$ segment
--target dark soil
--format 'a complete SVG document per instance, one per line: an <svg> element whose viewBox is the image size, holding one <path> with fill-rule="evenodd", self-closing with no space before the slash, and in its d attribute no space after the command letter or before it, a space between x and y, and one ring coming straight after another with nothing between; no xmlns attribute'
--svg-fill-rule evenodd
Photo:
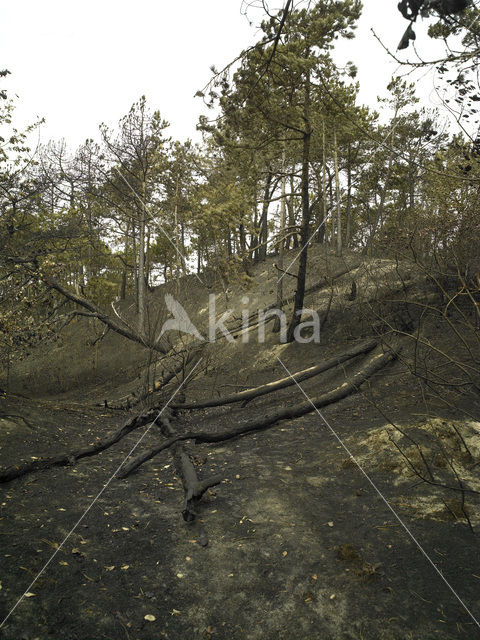
<svg viewBox="0 0 480 640"><path fill-rule="evenodd" d="M480 620L479 496L468 494L465 507L474 531L458 505L461 494L425 484L412 473L399 477L397 461L374 438L368 446L365 440L390 421L417 429L423 420L433 417L468 421L462 408L478 419L474 406L445 405L422 395L418 381L404 365L413 355L404 351L404 357L371 379L360 392L324 410L325 417L419 544L416 544L317 413L217 446L187 446L201 479L220 472L225 480L202 497L197 521L188 525L183 519L184 494L169 451L163 452L122 482L112 477L147 427L141 428L99 455L78 461L75 465L38 472L0 486L0 619L16 607L0 631L5 640L158 640L210 639L217 640L473 640L480 637L480 629L456 597ZM82 447L120 426L129 414L102 407L105 399L116 401L143 386L148 358L140 348L110 333L92 346L102 329L81 320L64 329L57 344L42 344L27 358L12 365L10 395L0 403L1 467ZM367 272L358 287L366 302L345 302L352 278L343 279L322 336L322 345L278 345L271 335L265 345L224 343L209 346L198 375L187 388L187 400L215 397L286 376L276 354L295 372L343 350L350 340L368 336L379 313L390 309L370 309ZM208 410L178 416L190 428L220 430L304 399L298 387L291 387L241 406ZM312 397L338 385L357 362L301 384ZM274 300L275 287L265 274L274 267L262 264L257 279L263 288L251 292L261 302ZM383 270L388 261L374 261L368 269L377 268L374 292L385 283ZM162 436L157 425L150 429L138 449L153 445ZM330 295L329 289L311 297L312 308L325 309ZM441 326L432 325L440 346L456 353ZM309 279L316 282L323 274L320 254ZM200 290L188 293L190 306L199 308ZM479 469L478 458L469 461L470 484ZM172 380L162 399L166 401L179 383ZM442 506L437 511L422 507L434 501ZM240 307L241 286L232 293Z"/></svg>
<svg viewBox="0 0 480 640"><path fill-rule="evenodd" d="M112 481L29 591L36 595L23 599L2 629L4 639L60 638L69 640L182 638L245 639L381 639L478 638L479 629L401 526L316 414L217 447L192 447L200 475L222 472L226 480L202 499L199 523L186 524L181 517L183 491L166 452L124 481ZM108 451L67 468L39 472L2 486L1 615L6 616L141 435L136 431ZM2 451L2 466L23 458L51 453L92 441L117 425L124 417L106 410L66 406L62 402L30 401L15 397L3 406L10 422ZM477 536L472 535L466 523L414 518L408 510L399 508L401 518L473 614L480 611L480 559ZM355 395L324 412L328 420L356 456L359 436L384 422L362 395ZM398 363L371 383L392 418L402 420L399 404L386 385L394 379L398 396L409 387ZM301 401L300 391L289 389L278 399L251 402L245 409L233 408L222 416L221 425L257 415L275 404ZM394 507L400 492L388 471L373 473L372 479ZM159 436L154 426L141 446L150 444ZM210 543L204 548L198 543L204 527ZM307 392L318 391L319 380L310 382ZM409 412L422 410L411 397ZM411 490L423 494L428 490L423 484ZM215 428L214 411L209 422Z"/></svg>

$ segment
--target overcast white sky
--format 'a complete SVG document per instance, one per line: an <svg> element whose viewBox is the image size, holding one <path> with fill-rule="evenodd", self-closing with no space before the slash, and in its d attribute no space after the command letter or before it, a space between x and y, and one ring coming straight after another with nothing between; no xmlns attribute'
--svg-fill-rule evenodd
<svg viewBox="0 0 480 640"><path fill-rule="evenodd" d="M170 134L179 139L194 137L198 115L204 111L201 100L193 96L210 78L209 65L214 64L220 68L257 39L257 33L240 13L241 0L136 0L84 0L80 3L63 0L17 0L3 4L0 28L0 68L8 68L12 73L4 83L11 95L18 94L17 119L23 124L38 116L46 118L41 140L64 137L73 148L89 137L97 137L98 124L103 121L113 126L142 94L146 95L150 106L161 111L162 116L171 123ZM388 81L397 68L370 33L371 26L393 51L407 25L397 10L397 0L364 0L364 12L355 39L340 47L338 61L352 60L358 65L362 101L375 107L377 95L385 93ZM417 76L419 95L427 106L437 99L432 94L433 81L431 72L421 82ZM425 27L417 30L421 49L434 56L434 49L425 34Z"/></svg>

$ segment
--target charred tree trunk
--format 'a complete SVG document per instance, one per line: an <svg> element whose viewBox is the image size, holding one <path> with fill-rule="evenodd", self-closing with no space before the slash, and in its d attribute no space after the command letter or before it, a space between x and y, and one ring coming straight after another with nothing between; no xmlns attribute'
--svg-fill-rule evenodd
<svg viewBox="0 0 480 640"><path fill-rule="evenodd" d="M356 392L365 381L391 361L395 359L396 355L391 349L383 353L378 353L369 360L367 364L349 379L336 388L322 395L297 405L291 405L266 415L260 418L256 418L230 429L218 432L196 432L192 431L173 437L141 454L125 465L121 471L121 477L127 476L141 465L155 456L162 451L169 448L177 442L190 440L196 443L215 443L222 442L254 432L264 430L282 420L298 418L311 412L334 403Z"/></svg>
<svg viewBox="0 0 480 640"><path fill-rule="evenodd" d="M281 199L280 210L280 226L279 233L281 237L285 233L286 219L286 177L285 173L286 169L285 150L285 144L282 151ZM283 276L277 279L277 308L282 310L283 290ZM285 241L281 239L278 249L278 268L283 271L284 265L284 261ZM280 318L277 314L275 318L274 325L272 331L275 333L279 333L281 326Z"/></svg>
<svg viewBox="0 0 480 640"><path fill-rule="evenodd" d="M251 389L219 398L200 401L192 403L172 404L173 408L181 410L189 409L189 410L206 408L207 407L216 407L238 402L245 402L253 399L257 397L271 393L308 379L328 370L361 354L365 354L374 349L377 345L376 340L368 340L357 345L338 355L324 361L314 366L292 374L291 376Z"/></svg>
<svg viewBox="0 0 480 640"><path fill-rule="evenodd" d="M262 206L262 213L260 223L259 243L258 256L258 260L261 261L266 259L268 234L268 213L270 194L270 189L273 176L271 167L269 167L265 184L264 193L264 198Z"/></svg>
<svg viewBox="0 0 480 640"><path fill-rule="evenodd" d="M119 441L130 432L153 421L158 414L160 408L156 407L145 411L138 415L127 420L122 427L113 433L108 435L103 439L98 440L96 444L73 451L59 454L58 455L29 462L23 462L19 464L8 468L0 472L0 483L8 482L14 479L30 473L59 466L66 466L73 465L77 460L95 455L105 450Z"/></svg>
<svg viewBox="0 0 480 640"><path fill-rule="evenodd" d="M341 257L343 248L342 229L341 207L340 186L339 174L338 159L338 154L337 135L336 128L334 128L334 161L335 179L336 201L336 256Z"/></svg>
<svg viewBox="0 0 480 640"><path fill-rule="evenodd" d="M300 238L301 250L299 261L297 280L297 287L295 296L294 307L287 332L287 342L292 342L295 338L295 331L301 320L301 312L303 305L305 290L307 262L308 248L310 228L310 216L311 210L309 204L309 172L310 152L311 134L310 111L310 74L307 70L305 93L304 115L305 127L303 135L302 166L302 222Z"/></svg>

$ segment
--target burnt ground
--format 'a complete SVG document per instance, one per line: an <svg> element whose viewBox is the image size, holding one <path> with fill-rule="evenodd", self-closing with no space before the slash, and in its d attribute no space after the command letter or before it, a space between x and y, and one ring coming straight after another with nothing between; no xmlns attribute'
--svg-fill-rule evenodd
<svg viewBox="0 0 480 640"><path fill-rule="evenodd" d="M313 414L297 420L280 423L269 430L215 446L189 447L202 478L211 471L223 473L224 482L203 497L199 511L200 523L186 524L181 517L183 490L166 451L124 481L113 479L35 583L0 631L4 639L135 640L199 638L219 640L462 639L480 638L480 630L318 416ZM425 406L399 362L376 376L364 391L324 410L327 419L355 456L361 454L371 478L472 613L480 617L480 559L478 539L463 519L425 517L407 505L434 490L412 476L405 489L386 465L367 464L380 453L361 446L363 435L386 422L368 400L372 397L394 421L425 413ZM141 432L135 432L97 457L83 459L74 466L41 471L1 486L0 616L4 618L138 440ZM27 400L13 395L2 407L4 432L0 466L84 444L117 427L125 415L66 398ZM243 408L221 409L183 417L194 425L205 419L214 430L303 399L299 390L291 387L272 398L257 399ZM314 394L335 383L340 373L305 382L306 392ZM141 446L154 442L160 435L153 426ZM209 545L200 546L201 526L208 533ZM478 513L478 501L469 498L470 513Z"/></svg>
<svg viewBox="0 0 480 640"><path fill-rule="evenodd" d="M325 417L427 554L427 559L319 416L314 413L217 446L187 446L201 478L221 472L225 480L202 497L197 523L187 524L182 517L184 494L169 451L163 452L125 480L110 479L146 428L136 431L106 451L68 467L46 470L0 485L0 616L2 621L25 591L29 591L0 630L5 640L118 640L197 639L230 640L474 640L480 637L480 629L430 563L429 557L476 619L480 621L480 509L478 494L469 494L462 508L459 493L421 482L398 451L398 445L420 469L418 455L406 436L389 430L391 420L422 444L436 481L458 487L456 474L479 492L480 434L477 397L470 395L471 405L457 406L447 393L431 398L408 367L438 372L455 386L459 369L449 369L407 340L400 359L375 375L359 393L323 410ZM28 355L11 363L9 396L0 400L0 468L25 460L79 448L116 429L129 415L101 407L105 398L114 402L143 387L149 358L141 348L84 319L65 327L55 341L40 344ZM399 266L388 259L374 260L348 254L348 264L364 264L355 274L359 299L348 302L352 275L338 279L328 321L323 320L321 344L278 345L278 338L268 332L266 344L210 344L187 390L187 400L214 397L286 376L275 356L280 356L291 371L298 371L345 349L352 341L366 338L383 317L418 321L414 312L429 293L411 265ZM292 387L246 404L180 415L187 428L220 430L304 399L299 389ZM218 314L227 308L241 309L246 290L254 308L275 300L274 256L254 269L255 282L247 289L240 283L216 297ZM435 312L424 337L463 362L467 356L449 319L441 325ZM345 368L328 372L301 384L311 398L339 385L354 362ZM345 266L313 248L309 284ZM181 297L197 323L206 315L207 299L196 282ZM330 288L309 296L308 305L323 312L330 307ZM163 436L152 426L139 447L144 449ZM398 298L406 281L415 300L409 308ZM159 406L170 397L178 383L172 382L155 401ZM370 305L387 294L397 300L392 307ZM29 586L48 561L48 565L34 585ZM209 546L201 546L206 531ZM57 547L78 523L61 548Z"/></svg>

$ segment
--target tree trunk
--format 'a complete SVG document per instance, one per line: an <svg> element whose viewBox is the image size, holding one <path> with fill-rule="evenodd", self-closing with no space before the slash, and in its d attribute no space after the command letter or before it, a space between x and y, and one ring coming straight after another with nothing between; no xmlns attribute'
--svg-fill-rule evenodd
<svg viewBox="0 0 480 640"><path fill-rule="evenodd" d="M127 226L124 242L124 260L122 263L123 267L122 272L122 277L120 291L120 299L124 301L126 297L127 281L127 274L128 254L128 250L129 230L130 228L128 223Z"/></svg>
<svg viewBox="0 0 480 640"><path fill-rule="evenodd" d="M243 256L246 254L246 242L245 229L243 223L240 223L239 228L239 245L240 255Z"/></svg>
<svg viewBox="0 0 480 640"><path fill-rule="evenodd" d="M351 146L352 145L348 144L347 161L347 188L346 211L346 222L345 245L347 249L350 243L351 229L351 213L352 191L352 165L351 150Z"/></svg>
<svg viewBox="0 0 480 640"><path fill-rule="evenodd" d="M176 251L175 260L175 270L176 292L178 297L179 289L179 278L182 262L180 257L179 240L178 208L178 176L177 174L176 183L175 194L174 217L175 241L175 247Z"/></svg>
<svg viewBox="0 0 480 640"><path fill-rule="evenodd" d="M145 280L147 291L151 283L150 279L151 273L150 249L151 239L151 233L150 228L148 225L146 228L146 236L145 259Z"/></svg>
<svg viewBox="0 0 480 640"><path fill-rule="evenodd" d="M133 278L135 286L135 292L136 310L138 314L139 308L139 300L138 277L138 261L137 250L136 227L135 222L132 218L132 245L133 267Z"/></svg>
<svg viewBox="0 0 480 640"><path fill-rule="evenodd" d="M259 244L258 221L258 216L257 205L255 204L254 210L253 229L251 233L250 244L251 248L255 247ZM258 248L255 248L251 254L252 258L255 263L258 262ZM257 197L257 188L255 191L255 201Z"/></svg>
<svg viewBox="0 0 480 640"><path fill-rule="evenodd" d="M334 163L335 177L336 199L336 211L337 215L336 234L336 256L341 257L343 248L342 243L342 227L341 212L340 191L340 187L338 163L338 158L337 135L336 128L334 128Z"/></svg>
<svg viewBox="0 0 480 640"><path fill-rule="evenodd" d="M287 332L287 342L292 342L295 338L295 330L301 321L301 311L304 299L306 278L308 246L310 229L309 178L310 147L311 139L310 106L310 71L307 72L305 91L304 112L305 130L303 134L302 165L302 224L300 238L301 250L297 278L297 287L292 315Z"/></svg>
<svg viewBox="0 0 480 640"><path fill-rule="evenodd" d="M139 226L138 259L138 330L140 335L144 335L145 327L146 292L145 273L145 240L146 214L145 207L146 187L144 179L142 185Z"/></svg>
<svg viewBox="0 0 480 640"><path fill-rule="evenodd" d="M292 172L290 175L290 196L287 201L289 226L292 230L295 225L295 199L294 190L295 188L293 170L294 172L294 165L292 168ZM293 248L298 248L298 238L297 234L293 234L292 239L292 244ZM288 239L287 250L290 248L290 236Z"/></svg>
<svg viewBox="0 0 480 640"><path fill-rule="evenodd" d="M285 153L285 144L282 151L282 166L281 189L280 218L280 224L279 233L281 237L285 230L286 222L286 177L285 172L286 168ZM281 277L277 279L277 308L282 309L283 291L283 278ZM283 271L284 263L284 241L280 240L279 247L278 262L277 264L279 269ZM273 331L275 333L279 333L281 326L280 317L277 315L274 322Z"/></svg>
<svg viewBox="0 0 480 640"><path fill-rule="evenodd" d="M415 191L416 171L416 167L414 161L413 154L409 154L409 174L408 172L409 180L409 206L410 212L413 212L415 205Z"/></svg>
<svg viewBox="0 0 480 640"><path fill-rule="evenodd" d="M202 253L200 245L200 243L197 250L197 275L200 275L202 266Z"/></svg>
<svg viewBox="0 0 480 640"><path fill-rule="evenodd" d="M323 226L318 232L323 231L322 236L319 237L319 242L328 242L327 223L327 198L326 175L326 142L325 121L323 118L322 125L322 194L323 216ZM322 238L320 241L320 237Z"/></svg>
<svg viewBox="0 0 480 640"><path fill-rule="evenodd" d="M259 244L261 244L258 251L258 257L259 261L265 260L267 252L268 228L268 213L270 193L270 188L273 176L273 173L271 167L269 167L264 190L264 198L262 206L262 214L260 222Z"/></svg>

